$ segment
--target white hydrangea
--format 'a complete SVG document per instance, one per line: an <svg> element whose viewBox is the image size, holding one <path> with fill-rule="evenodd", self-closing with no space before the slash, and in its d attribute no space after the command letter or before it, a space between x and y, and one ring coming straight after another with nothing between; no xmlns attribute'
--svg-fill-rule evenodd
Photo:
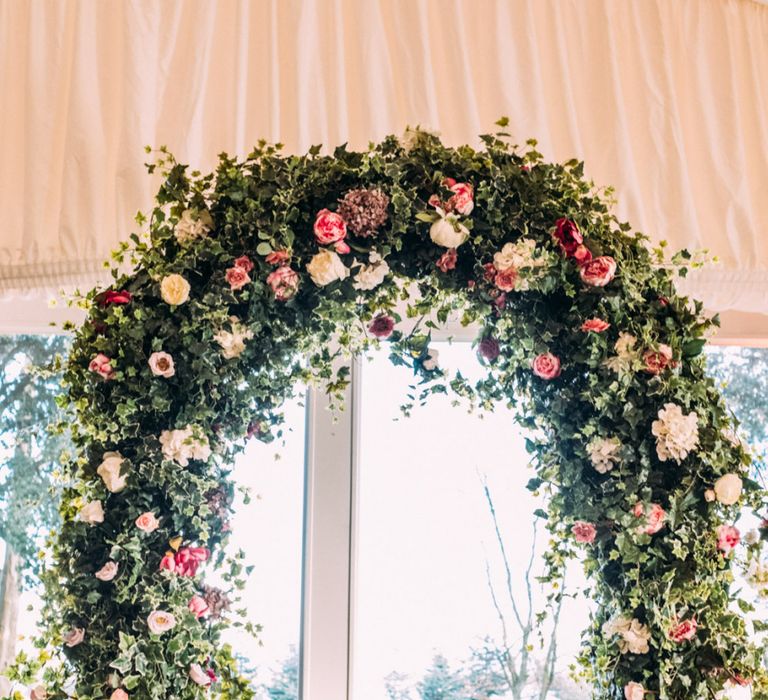
<svg viewBox="0 0 768 700"><path fill-rule="evenodd" d="M182 429L166 430L162 431L159 440L162 446L162 451L165 458L176 462L181 466L188 466L190 459L207 461L212 453L207 437L201 434L201 431L193 426L189 425Z"/></svg>
<svg viewBox="0 0 768 700"><path fill-rule="evenodd" d="M649 641L651 636L649 628L641 623L636 618L631 619L625 616L614 616L603 625L602 630L603 635L607 640L617 635L621 636L618 642L621 653L645 654L649 652Z"/></svg>
<svg viewBox="0 0 768 700"><path fill-rule="evenodd" d="M586 447L595 470L602 474L609 472L616 465L622 460L619 454L621 447L621 443L619 439L615 437L611 438L601 438L597 437L590 441Z"/></svg>
<svg viewBox="0 0 768 700"><path fill-rule="evenodd" d="M698 426L698 417L695 411L684 415L680 406L673 403L666 403L658 413L658 419L652 423L652 434L656 437L657 455L661 461L673 460L679 463L692 451L696 449L699 441Z"/></svg>
<svg viewBox="0 0 768 700"><path fill-rule="evenodd" d="M174 234L176 238L181 244L205 236L212 227L213 223L210 215L208 211L202 211L196 217L193 211L188 209L183 212L181 217L174 228Z"/></svg>
<svg viewBox="0 0 768 700"><path fill-rule="evenodd" d="M372 290L381 284L384 280L390 269L386 261L375 251L371 251L369 255L369 265L361 265L354 279L353 284L354 288L358 290Z"/></svg>
<svg viewBox="0 0 768 700"><path fill-rule="evenodd" d="M532 239L526 238L514 243L506 243L501 250L494 255L494 266L499 272L514 268L519 274L515 287L515 291L525 291L529 289L532 281L541 274L539 268L549 265L550 261L546 251L536 249L536 242Z"/></svg>
<svg viewBox="0 0 768 700"><path fill-rule="evenodd" d="M640 353L635 347L637 343L637 338L630 333L622 332L614 345L616 355L606 360L605 365L618 374L626 373L635 369L640 359Z"/></svg>
<svg viewBox="0 0 768 700"><path fill-rule="evenodd" d="M214 338L220 346L222 356L226 359L233 359L238 357L245 349L245 341L253 338L253 332L240 323L238 318L234 316L230 318L231 324L231 331L222 330L215 334Z"/></svg>

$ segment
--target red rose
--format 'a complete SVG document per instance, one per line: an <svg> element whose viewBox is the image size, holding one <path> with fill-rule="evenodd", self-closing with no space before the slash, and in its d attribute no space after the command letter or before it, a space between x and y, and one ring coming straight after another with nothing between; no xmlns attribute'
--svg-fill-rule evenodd
<svg viewBox="0 0 768 700"><path fill-rule="evenodd" d="M553 235L558 242L562 250L567 256L572 257L583 242L583 237L576 223L569 219L565 218L561 218L556 221L555 228Z"/></svg>
<svg viewBox="0 0 768 700"><path fill-rule="evenodd" d="M296 294L299 284L299 277L297 272L283 264L267 276L267 283L273 291L276 300L281 301L286 301L292 298Z"/></svg>
<svg viewBox="0 0 768 700"><path fill-rule="evenodd" d="M539 377L546 380L551 380L559 376L561 372L561 363L558 357L551 353L537 355L532 364L532 369L534 374Z"/></svg>
<svg viewBox="0 0 768 700"><path fill-rule="evenodd" d="M112 379L114 375L114 370L111 365L111 359L102 353L98 353L89 363L88 369L93 372L100 375L103 379L108 380Z"/></svg>
<svg viewBox="0 0 768 700"><path fill-rule="evenodd" d="M736 527L727 525L722 525L717 528L717 543L718 549L726 555L730 554L740 542L740 532Z"/></svg>
<svg viewBox="0 0 768 700"><path fill-rule="evenodd" d="M368 331L377 338L384 339L388 338L394 330L395 322L391 316L380 314L375 317L368 326Z"/></svg>
<svg viewBox="0 0 768 700"><path fill-rule="evenodd" d="M350 251L349 247L344 241L347 235L347 227L343 218L338 214L326 209L322 209L317 215L314 225L314 233L317 241L322 245L335 244L335 249L337 253L344 254Z"/></svg>
<svg viewBox="0 0 768 700"><path fill-rule="evenodd" d="M125 290L117 291L113 290L109 290L98 296L100 306L105 307L111 304L120 305L125 305L131 302L132 298L132 294Z"/></svg>
<svg viewBox="0 0 768 700"><path fill-rule="evenodd" d="M447 186L454 193L449 199L446 204L446 211L453 211L462 215L469 215L472 211L474 207L474 198L472 185L465 183L459 183L455 182Z"/></svg>
<svg viewBox="0 0 768 700"><path fill-rule="evenodd" d="M495 360L500 355L500 347L498 341L491 337L486 337L481 340L478 349L478 353L484 358L489 361Z"/></svg>
<svg viewBox="0 0 768 700"><path fill-rule="evenodd" d="M608 329L612 325L602 319L596 318L585 320L581 326L581 330L587 332L593 332L600 333Z"/></svg>
<svg viewBox="0 0 768 700"><path fill-rule="evenodd" d="M592 544L596 537L596 529L593 524L583 521L577 521L571 529L571 531L577 542L587 544Z"/></svg>
<svg viewBox="0 0 768 700"><path fill-rule="evenodd" d="M615 260L609 256L601 256L590 261L584 264L580 267L580 274L582 281L591 286L601 287L607 285L615 276L617 265Z"/></svg>
<svg viewBox="0 0 768 700"><path fill-rule="evenodd" d="M289 252L284 250L274 251L268 254L265 259L268 264L275 265L280 265L289 261L290 260L290 256Z"/></svg>
<svg viewBox="0 0 768 700"><path fill-rule="evenodd" d="M234 262L234 266L242 268L245 272L250 273L254 268L254 263L245 255L236 258Z"/></svg>
<svg viewBox="0 0 768 700"><path fill-rule="evenodd" d="M696 635L697 625L695 618L691 618L691 619L680 622L672 626L668 633L669 638L673 641L678 643L691 639Z"/></svg>
<svg viewBox="0 0 768 700"><path fill-rule="evenodd" d="M439 258L436 264L439 269L444 273L449 271L455 269L457 260L457 252L455 248L451 248Z"/></svg>
<svg viewBox="0 0 768 700"><path fill-rule="evenodd" d="M649 350L644 353L643 359L645 366L645 371L651 374L657 375L664 371L667 367L674 365L672 349L668 345L662 344L657 351Z"/></svg>
<svg viewBox="0 0 768 700"><path fill-rule="evenodd" d="M251 279L246 269L236 265L226 270L225 277L226 281L230 284L231 290L238 290L251 281Z"/></svg>
<svg viewBox="0 0 768 700"><path fill-rule="evenodd" d="M504 270L497 271L494 280L496 287L503 291L512 291L515 289L518 277L517 271L513 266Z"/></svg>

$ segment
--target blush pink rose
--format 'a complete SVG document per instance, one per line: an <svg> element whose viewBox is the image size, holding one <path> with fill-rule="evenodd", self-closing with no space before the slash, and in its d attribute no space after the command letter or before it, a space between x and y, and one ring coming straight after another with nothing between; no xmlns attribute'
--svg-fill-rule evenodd
<svg viewBox="0 0 768 700"><path fill-rule="evenodd" d="M156 517L153 512L145 512L138 517L135 522L136 527L144 532L149 533L154 532L159 526L159 521Z"/></svg>
<svg viewBox="0 0 768 700"><path fill-rule="evenodd" d="M189 675L192 681L201 686L208 686L217 681L217 677L211 668L204 669L198 664L190 664Z"/></svg>
<svg viewBox="0 0 768 700"><path fill-rule="evenodd" d="M118 572L119 566L117 562L110 560L105 563L99 570L95 572L94 576L101 581L108 582L114 579Z"/></svg>
<svg viewBox="0 0 768 700"><path fill-rule="evenodd" d="M561 363L558 357L551 353L545 353L537 356L532 363L532 369L534 374L539 377L546 380L552 380L559 376L561 372Z"/></svg>
<svg viewBox="0 0 768 700"><path fill-rule="evenodd" d="M651 374L658 375L670 366L674 366L673 354L672 350L668 345L662 344L657 351L651 350L646 351L643 356L643 360L645 365L645 371Z"/></svg>
<svg viewBox="0 0 768 700"><path fill-rule="evenodd" d="M394 329L395 323L394 319L390 316L384 314L380 314L375 317L368 326L368 331L377 338L384 339L388 338L392 333Z"/></svg>
<svg viewBox="0 0 768 700"><path fill-rule="evenodd" d="M254 268L254 264L248 256L244 255L237 258L234 262L234 266L242 268L245 272L250 273Z"/></svg>
<svg viewBox="0 0 768 700"><path fill-rule="evenodd" d="M601 319L597 318L593 318L591 319L585 320L581 326L581 330L587 332L593 332L600 333L610 328L611 324Z"/></svg>
<svg viewBox="0 0 768 700"><path fill-rule="evenodd" d="M346 223L342 216L327 209L323 209L317 215L314 225L314 232L317 242L323 245L333 244L337 253L344 254L350 251L349 247L344 241L347 235L347 228Z"/></svg>
<svg viewBox="0 0 768 700"><path fill-rule="evenodd" d="M740 541L740 532L736 527L727 525L722 525L717 528L717 543L718 549L726 555L730 554L738 545Z"/></svg>
<svg viewBox="0 0 768 700"><path fill-rule="evenodd" d="M573 257L576 252L583 243L583 237L576 223L568 218L561 218L556 221L553 235L563 252L569 257Z"/></svg>
<svg viewBox="0 0 768 700"><path fill-rule="evenodd" d="M114 375L114 370L111 365L111 359L102 353L98 353L90 362L88 368L91 371L99 375L106 380L112 379Z"/></svg>
<svg viewBox="0 0 768 700"><path fill-rule="evenodd" d="M629 682L624 688L624 694L625 700L644 700L645 694L645 690L643 685L636 682Z"/></svg>
<svg viewBox="0 0 768 700"><path fill-rule="evenodd" d="M505 292L514 290L516 286L518 275L517 270L513 267L511 267L501 271L497 271L494 278L494 282L497 288Z"/></svg>
<svg viewBox="0 0 768 700"><path fill-rule="evenodd" d="M230 285L231 290L239 290L251 281L248 271L245 268L235 265L226 270L225 277L226 280Z"/></svg>
<svg viewBox="0 0 768 700"><path fill-rule="evenodd" d="M110 696L110 700L129 700L129 694L124 690L119 688L115 690Z"/></svg>
<svg viewBox="0 0 768 700"><path fill-rule="evenodd" d="M677 643L690 640L696 635L697 629L697 623L694 617L675 624L671 627L668 633L669 639Z"/></svg>
<svg viewBox="0 0 768 700"><path fill-rule="evenodd" d="M614 278L617 267L616 261L611 256L601 256L583 264L580 268L580 275L583 282L591 286L601 287L606 285Z"/></svg>
<svg viewBox="0 0 768 700"><path fill-rule="evenodd" d="M286 301L294 297L297 292L299 284L299 278L298 273L286 265L282 265L269 274L266 281L272 290L277 301Z"/></svg>
<svg viewBox="0 0 768 700"><path fill-rule="evenodd" d="M652 535L660 531L664 526L666 518L666 512L659 504L651 504L646 515L645 506L639 502L634 507L632 512L635 517L641 518L645 516L645 524L638 526L638 532Z"/></svg>
<svg viewBox="0 0 768 700"><path fill-rule="evenodd" d="M209 607L205 599L195 594L190 600L188 604L188 608L195 616L198 620L209 612Z"/></svg>
<svg viewBox="0 0 768 700"><path fill-rule="evenodd" d="M578 521L572 526L571 531L578 543L591 544L594 542L596 535L596 529L593 524L583 521Z"/></svg>
<svg viewBox="0 0 768 700"><path fill-rule="evenodd" d="M290 260L290 252L283 250L278 251L274 251L268 254L265 259L268 264L275 265L282 265Z"/></svg>
<svg viewBox="0 0 768 700"><path fill-rule="evenodd" d="M457 252L455 248L451 248L439 258L436 264L437 267L444 273L449 271L455 269L457 260Z"/></svg>

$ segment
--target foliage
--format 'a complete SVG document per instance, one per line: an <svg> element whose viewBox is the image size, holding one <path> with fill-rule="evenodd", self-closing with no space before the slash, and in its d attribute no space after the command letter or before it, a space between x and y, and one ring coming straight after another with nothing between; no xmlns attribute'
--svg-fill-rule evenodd
<svg viewBox="0 0 768 700"><path fill-rule="evenodd" d="M348 382L346 373L333 374L334 340L348 354L378 343L367 328L377 314L390 314L397 326L389 338L393 361L413 366L419 387L415 402L449 389L480 408L510 405L523 425L539 432L527 443L538 472L530 487L549 496L547 520L553 543L547 558L552 583L577 545L570 529L579 520L594 527L594 541L582 546L593 583L588 594L601 606L586 637L584 660L597 699L619 699L630 680L669 700L711 696L732 679L750 678L757 698L767 697L761 650L749 642L744 620L730 607L733 558L718 551L716 528L733 522L742 505L763 506L764 493L747 476L751 458L726 432L734 424L713 381L706 376L702 349L713 320L702 317L701 305L675 295L672 270L610 212L610 197L585 180L581 163L545 164L532 143L521 153L502 134L483 137L484 149L447 148L434 136L414 131L403 142L391 136L362 154L339 147L330 157L313 148L307 156L282 156L278 148L262 143L242 162L223 154L215 173L200 176L163 153L159 167L166 173L145 237L137 236L117 255L112 289L84 297L90 316L78 330L64 370L77 454L63 468L68 482L61 505L63 523L49 550L53 563L47 574L47 635L40 645L55 648L64 665L47 668L49 698L66 698L70 674L79 700L100 699L118 687L145 700L202 698L208 691L194 664L219 676L213 691L222 698L251 697L220 637L227 619L196 619L186 605L200 590L201 571L182 576L166 567L180 546L183 560L207 547L236 594L244 572L241 560L221 561L228 530L222 500L232 490L228 467L246 435L268 440L280 433L280 407L301 381L324 385L333 396ZM429 330L453 312L481 325L488 375L473 387L460 377L446 377L429 351ZM317 216L355 188L380 189L389 199L386 224L375 234L320 240L312 234ZM652 427L666 403L694 416L695 444L672 460L659 453ZM647 652L625 648L602 625L617 615L633 618L650 636ZM717 478L730 473L743 477L746 491L736 507L705 498ZM610 472L595 469L588 447L595 437L617 440L621 451ZM126 488L111 493L97 471L108 452L118 452ZM664 528L652 534L640 531L636 503L664 509ZM474 210L447 212L455 191L449 177L472 185ZM584 248L565 247L552 237L560 219L585 232ZM377 255L389 265L383 283L358 289L363 263L373 266ZM173 612L178 624L162 634L149 633L147 617L155 609ZM493 267L496 254L513 242L527 258L518 268ZM150 369L150 357L161 351L173 357L175 373L161 377ZM690 639L674 641L668 632L677 621L696 619L699 631ZM585 282L585 256L602 257L603 278ZM110 559L120 564L115 580L102 582L93 575ZM159 517L159 528L144 533L134 523L147 510ZM420 322L409 332L395 309L401 301ZM581 324L596 317L611 325L602 332L584 331ZM82 643L62 646L65 632L84 629ZM187 428L182 443L169 450L169 431ZM656 356L657 371L648 371L648 352ZM759 556L758 544L748 547L748 557Z"/></svg>
<svg viewBox="0 0 768 700"><path fill-rule="evenodd" d="M290 654L284 661L280 670L265 688L269 700L298 700L299 696L299 658L298 651L294 648Z"/></svg>

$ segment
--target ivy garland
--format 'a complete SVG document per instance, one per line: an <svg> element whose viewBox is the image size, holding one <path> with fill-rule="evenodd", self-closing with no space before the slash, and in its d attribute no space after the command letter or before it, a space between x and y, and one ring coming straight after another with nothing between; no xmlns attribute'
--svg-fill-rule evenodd
<svg viewBox="0 0 768 700"><path fill-rule="evenodd" d="M348 378L332 370L334 341L348 354L388 341L393 361L412 366L424 397L450 389L484 411L506 404L535 435L527 444L538 473L528 488L546 493L552 542L546 579L555 584L565 559L581 551L599 609L585 635L583 662L596 699L707 698L731 684L752 684L755 698L768 698L762 648L750 641L749 602L734 611L733 568L739 561L757 584L768 581L759 553L768 528L742 542L734 523L744 506L765 508L765 493L749 477L750 459L701 357L705 332L718 321L703 317L701 305L675 294L672 265L610 213L611 191L596 191L577 162L545 164L532 141L520 152L503 132L482 137L483 149L448 148L430 133L414 129L357 153L340 146L332 155L285 156L263 141L242 163L223 154L215 174L190 173L164 150L156 164L166 174L145 236L136 236L117 253L111 289L85 295L89 318L78 330L64 370L77 453L66 464L62 527L50 544L45 635L39 660L22 656L12 673L19 681L43 683L32 697L179 699L253 697L221 638L233 594L242 586L243 556L224 557L233 487L228 467L246 439L280 437L281 406L301 382L318 383L339 396ZM463 322L482 324L477 348L488 375L475 385L445 375L431 346L428 319L409 332L395 310L405 302L410 317L461 315ZM202 569L223 569L229 591L204 585ZM684 270L691 258L685 251L671 261ZM63 663L49 662L52 646Z"/></svg>

